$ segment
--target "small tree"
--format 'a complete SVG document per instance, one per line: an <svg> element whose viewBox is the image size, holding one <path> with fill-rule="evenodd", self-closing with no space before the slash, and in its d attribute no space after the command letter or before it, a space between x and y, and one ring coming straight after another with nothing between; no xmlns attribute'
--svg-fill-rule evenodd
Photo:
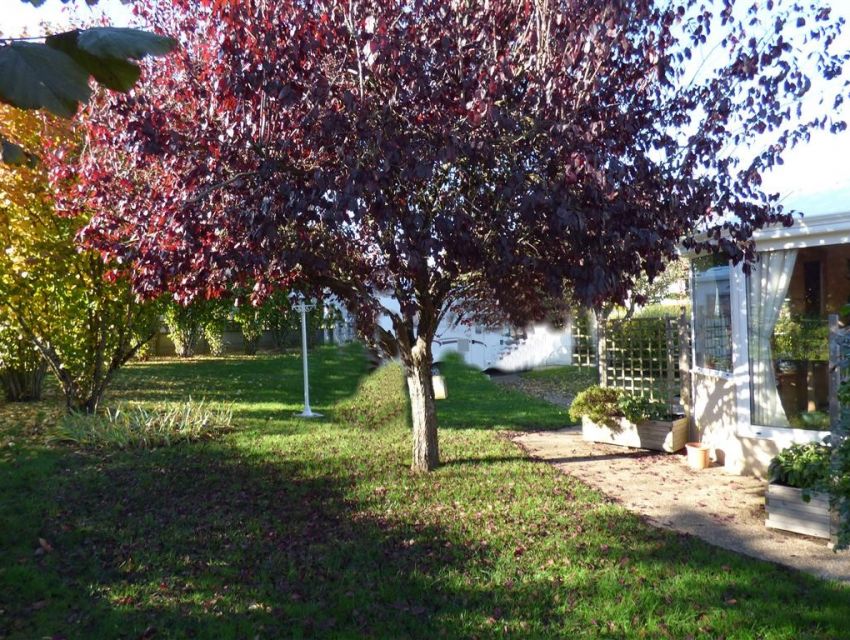
<svg viewBox="0 0 850 640"><path fill-rule="evenodd" d="M203 334L206 315L206 309L204 301L200 301L193 304L185 305L170 300L166 307L163 317L169 335L174 345L176 355L181 358L193 357L196 352L198 342Z"/></svg>
<svg viewBox="0 0 850 640"><path fill-rule="evenodd" d="M60 384L69 410L94 412L114 374L153 335L155 315L150 304L140 304L128 281L118 276L110 263L104 262L98 252L79 249L75 243L76 234L90 220L86 212L64 217L56 215L44 166L0 169L0 244L4 249L0 254L0 323L23 335L29 345L41 354ZM0 107L0 121L31 148L43 149L55 139L68 140L70 135L66 128L35 113ZM27 353L28 346L19 345L19 353Z"/></svg>
<svg viewBox="0 0 850 640"><path fill-rule="evenodd" d="M240 328L243 339L244 351L246 355L256 355L259 343L265 329L267 309L263 307L256 307L250 304L249 300L241 299L234 308L233 319Z"/></svg>
<svg viewBox="0 0 850 640"><path fill-rule="evenodd" d="M332 0L315 4L292 0L206 3L201 13L191 1L145 0L140 11L158 30L179 35L185 51L153 69L143 97L116 96L85 120L91 152L79 170L83 188L68 194L77 202L111 202L88 228L91 245L134 264L139 291L170 290L182 298L215 295L231 282L256 281L256 299L295 283L314 292L330 291L355 317L363 337L403 360L413 409L413 470L430 470L438 464L437 420L431 380L432 340L445 311L475 293L518 325L542 317L568 289L586 307L624 301L639 276L656 277L681 242L698 251L721 251L734 260L754 259L752 230L792 219L761 186L762 172L782 161L783 153L819 128L843 129L844 123L790 108L811 90L810 73L821 76L833 97L842 99L841 71L848 54L829 50L843 27L824 7L755 2L749 11L733 11L731 1L707 9L689 0L581 0L574 2L395 2ZM719 32L717 57L696 76L693 53Z"/></svg>
<svg viewBox="0 0 850 640"><path fill-rule="evenodd" d="M230 318L232 307L230 300L224 300L206 301L206 309L205 318L203 326L204 337L206 341L211 355L216 356L222 356L225 352L224 333Z"/></svg>

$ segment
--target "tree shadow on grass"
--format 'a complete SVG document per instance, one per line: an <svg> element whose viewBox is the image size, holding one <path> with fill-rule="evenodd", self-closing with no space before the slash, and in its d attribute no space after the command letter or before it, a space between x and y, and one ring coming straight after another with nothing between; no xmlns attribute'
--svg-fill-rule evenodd
<svg viewBox="0 0 850 640"><path fill-rule="evenodd" d="M35 610L8 611L10 619L28 619L18 632L35 637L66 634L70 637L144 637L145 630L156 629L156 637L268 637L369 636L376 632L397 638L418 635L428 627L435 633L438 612L453 603L458 594L433 589L442 572L459 570L483 552L450 536L440 528L375 516L346 496L352 484L344 474L322 475L296 461L258 462L221 446L194 446L153 453L123 454L104 464L92 457L72 470L55 495L59 510L46 526L53 552L31 561L34 571L52 582L52 591L77 592L78 602L67 611L48 610L63 604L48 599ZM80 607L79 591L89 592Z"/></svg>
<svg viewBox="0 0 850 640"><path fill-rule="evenodd" d="M30 599L7 600L0 630L10 637L129 638L502 637L636 637L642 628L652 637L682 637L700 627L705 637L751 637L730 633L730 629L756 637L836 637L826 630L842 629L848 592L728 553L695 540L651 529L636 517L608 504L587 502L575 481L560 477L553 488L542 463L526 462L539 472L512 476L510 485L494 481L493 469L509 470L523 461L511 456L456 462L449 475L430 482L488 483L486 502L502 500L501 492L534 490L528 481L541 479L540 501L560 500L551 515L513 513L494 535L507 539L492 546L481 541L482 530L449 528L451 513L428 524L413 514L401 515L379 487L364 495L351 460L326 461L321 467L291 459L270 460L214 443L150 452L53 456L47 468L36 453L20 464L40 466L23 475L31 481L50 471L56 475L29 486L29 496L52 499L40 529L18 534L48 539L52 552L15 558L0 576L5 596L25 589ZM26 575L31 583L11 582Z"/></svg>

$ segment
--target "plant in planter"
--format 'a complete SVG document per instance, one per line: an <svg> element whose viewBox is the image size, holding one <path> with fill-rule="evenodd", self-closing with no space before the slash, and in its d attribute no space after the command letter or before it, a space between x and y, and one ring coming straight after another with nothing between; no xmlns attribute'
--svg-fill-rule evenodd
<svg viewBox="0 0 850 640"><path fill-rule="evenodd" d="M645 397L634 395L616 388L592 386L577 395L570 407L570 417L575 421L581 421L583 437L590 441L672 452L680 449L684 446L687 435L687 418L669 416L665 405Z"/></svg>
<svg viewBox="0 0 850 640"><path fill-rule="evenodd" d="M824 538L830 538L830 500L826 491L831 481L831 465L832 447L819 443L794 444L781 451L772 461L768 470L770 480L765 496L766 526Z"/></svg>

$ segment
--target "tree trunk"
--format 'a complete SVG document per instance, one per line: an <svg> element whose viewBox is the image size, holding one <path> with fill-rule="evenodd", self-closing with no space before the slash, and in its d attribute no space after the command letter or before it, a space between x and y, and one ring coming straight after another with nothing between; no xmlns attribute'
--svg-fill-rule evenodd
<svg viewBox="0 0 850 640"><path fill-rule="evenodd" d="M47 362L41 361L33 368L11 368L0 370L0 385L8 402L20 402L37 401L41 399L45 375L47 370Z"/></svg>
<svg viewBox="0 0 850 640"><path fill-rule="evenodd" d="M407 380L411 404L413 435L413 450L412 471L417 472L429 472L439 465L439 454L436 411L431 373L432 357L430 347L421 336L411 350L410 362L407 367Z"/></svg>

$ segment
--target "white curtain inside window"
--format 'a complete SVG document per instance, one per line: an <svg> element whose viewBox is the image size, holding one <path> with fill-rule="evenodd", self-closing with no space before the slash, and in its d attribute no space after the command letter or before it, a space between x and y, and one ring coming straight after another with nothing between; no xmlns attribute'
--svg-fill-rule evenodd
<svg viewBox="0 0 850 640"><path fill-rule="evenodd" d="M751 367L753 403L752 423L764 426L790 427L777 388L771 342L775 326L787 293L797 254L796 249L761 253L758 262L753 266L749 279L749 352Z"/></svg>

